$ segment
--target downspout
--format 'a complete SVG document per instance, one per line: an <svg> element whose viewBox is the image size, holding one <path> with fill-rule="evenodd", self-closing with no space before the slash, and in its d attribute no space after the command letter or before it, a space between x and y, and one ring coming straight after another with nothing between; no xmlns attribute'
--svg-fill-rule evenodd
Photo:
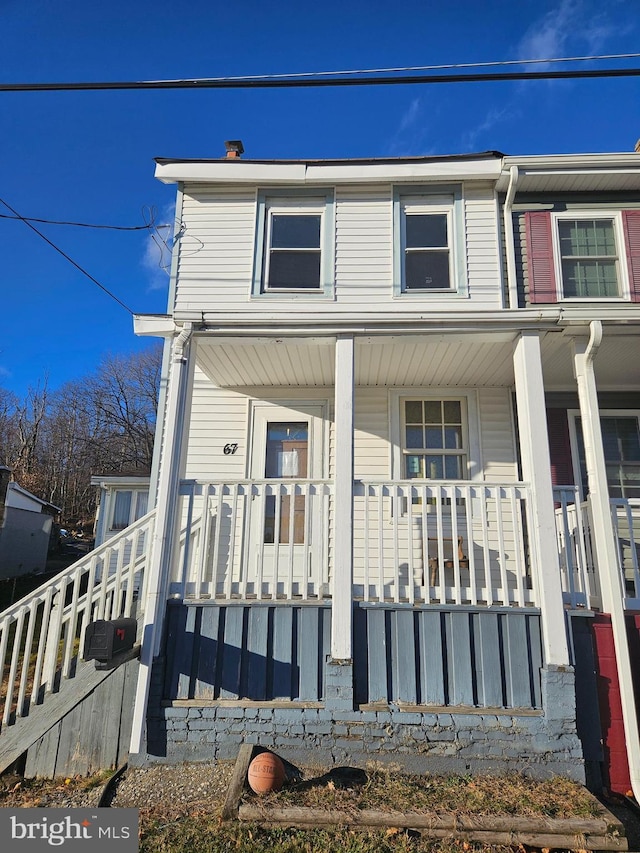
<svg viewBox="0 0 640 853"><path fill-rule="evenodd" d="M130 746L130 755L142 753L146 732L146 712L150 686L153 661L159 650L167 598L168 576L176 522L176 511L179 483L179 475L182 453L186 388L189 375L189 358L185 356L185 349L189 344L193 328L192 323L187 323L173 342L170 379L168 387L164 429L163 455L158 482L158 496L156 521L143 593L144 609L144 619L138 679L135 699Z"/></svg>
<svg viewBox="0 0 640 853"><path fill-rule="evenodd" d="M604 495L598 492L599 483L605 482L606 472L601 472L600 478L595 475L597 464L593 454L593 442L591 433L592 425L588 424L585 432L585 420L583 417L583 432L585 443L585 451L589 460L586 471L593 472L596 488L592 490L592 475L589 476L590 495L599 503L594 512L594 526L597 513L603 514L606 520L596 541L600 579L604 610L610 613L614 644L630 777L634 797L640 804L640 741L636 706L623 600L624 594L619 571L618 554L611 524L611 507L607 488ZM584 352L584 381L595 390L594 360L602 340L602 321L596 320L590 323L590 337ZM599 431L599 415L597 411L593 414Z"/></svg>
<svg viewBox="0 0 640 853"><path fill-rule="evenodd" d="M503 211L506 252L508 293L509 308L515 310L518 306L515 249L512 213L512 207L516 192L517 184L519 173L518 167L514 165L510 167L510 175L509 184L504 204Z"/></svg>

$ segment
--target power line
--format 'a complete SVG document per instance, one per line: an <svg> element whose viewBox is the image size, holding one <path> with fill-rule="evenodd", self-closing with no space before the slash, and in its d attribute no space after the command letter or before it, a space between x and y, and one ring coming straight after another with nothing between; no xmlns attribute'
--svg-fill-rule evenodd
<svg viewBox="0 0 640 853"><path fill-rule="evenodd" d="M569 57L525 59L480 62L470 63L456 63L433 65L360 69L286 73L258 75L228 76L221 78L209 78L212 79L237 80L278 79L290 79L306 77L370 74L397 73L489 67L499 67L515 65L524 65L608 60L619 59L640 58L640 53L627 53L625 54L593 55Z"/></svg>
<svg viewBox="0 0 640 853"><path fill-rule="evenodd" d="M121 300L65 252L40 231L27 219L23 217L6 201L0 198L0 202L13 213L16 218L22 221L39 236L78 270L101 289L105 293L133 316L134 312Z"/></svg>
<svg viewBox="0 0 640 853"><path fill-rule="evenodd" d="M416 75L402 75L387 77L340 77L268 78L251 77L241 78L200 78L176 80L84 82L22 83L0 83L0 92L96 91L119 90L196 89L250 89L313 88L326 87L433 84L564 79L593 79L635 77L640 76L640 68L617 69L616 68L561 71L554 70L468 74Z"/></svg>
<svg viewBox="0 0 640 853"><path fill-rule="evenodd" d="M134 226L123 226L104 224L98 224L70 221L63 221L15 215L4 214L0 213L0 218L4 219L65 226L71 226L95 229L103 229L130 232L145 230L150 230L154 228L163 228L171 226L161 224L157 225L153 222L144 225Z"/></svg>

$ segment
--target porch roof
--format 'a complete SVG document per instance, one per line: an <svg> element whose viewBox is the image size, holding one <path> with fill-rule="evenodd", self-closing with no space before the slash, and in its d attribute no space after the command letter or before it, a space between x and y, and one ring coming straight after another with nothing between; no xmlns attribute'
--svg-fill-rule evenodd
<svg viewBox="0 0 640 853"><path fill-rule="evenodd" d="M356 335L355 381L358 386L399 387L482 387L513 386L514 378L512 353L517 331L407 335ZM335 381L335 336L302 337L266 336L254 337L211 336L198 334L196 364L217 385L223 387L280 387L287 386L332 387ZM640 337L632 326L607 329L595 362L596 375L599 387L615 390L640 387ZM570 336L559 330L545 333L542 342L543 372L547 389L570 389L575 387Z"/></svg>

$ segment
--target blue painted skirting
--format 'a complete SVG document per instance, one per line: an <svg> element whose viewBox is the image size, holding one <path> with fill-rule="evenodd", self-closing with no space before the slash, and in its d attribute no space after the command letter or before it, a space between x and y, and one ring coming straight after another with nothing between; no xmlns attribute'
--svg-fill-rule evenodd
<svg viewBox="0 0 640 853"><path fill-rule="evenodd" d="M370 606L354 604L354 703L368 703L537 709L541 707L540 670L542 663L539 614L532 610L437 607ZM206 701L225 699L323 701L326 661L330 652L331 609L329 603L314 605L203 602L191 604L173 603L169 606L166 645L166 668L163 694L166 700L192 699Z"/></svg>

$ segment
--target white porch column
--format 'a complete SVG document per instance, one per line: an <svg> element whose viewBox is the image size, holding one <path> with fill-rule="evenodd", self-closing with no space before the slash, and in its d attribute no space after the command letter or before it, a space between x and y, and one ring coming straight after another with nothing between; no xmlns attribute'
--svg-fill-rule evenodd
<svg viewBox="0 0 640 853"><path fill-rule="evenodd" d="M624 591L618 565L618 554L613 524L607 478L596 384L593 362L602 337L602 323L594 320L590 325L591 337L575 338L573 342L574 356L574 371L577 383L592 517L592 530L604 612L610 614L620 689L627 753L633 791L636 797L640 795L640 737L637 720L632 671L626 629L623 597Z"/></svg>
<svg viewBox="0 0 640 853"><path fill-rule="evenodd" d="M542 628L545 665L568 666L569 660L556 533L550 458L546 417L540 343L538 332L523 331L514 346L514 371L523 479L531 485L531 516L533 529L528 531L534 562L532 569L537 582Z"/></svg>
<svg viewBox="0 0 640 853"><path fill-rule="evenodd" d="M352 335L339 335L336 341L335 358L335 432L334 563L332 598L331 654L333 659L346 661L352 659L352 595L353 573L353 479L354 473L353 450L354 400L354 339Z"/></svg>
<svg viewBox="0 0 640 853"><path fill-rule="evenodd" d="M191 369L191 340L192 324L188 323L173 342L171 366L164 418L164 429L160 424L156 436L157 441L164 435L164 445L157 491L155 527L150 549L150 558L145 572L143 609L144 617L138 680L135 700L130 747L130 754L138 754L144 750L146 731L146 715L150 684L152 664L159 651L165 612L173 547L180 474L183 451L183 439Z"/></svg>

